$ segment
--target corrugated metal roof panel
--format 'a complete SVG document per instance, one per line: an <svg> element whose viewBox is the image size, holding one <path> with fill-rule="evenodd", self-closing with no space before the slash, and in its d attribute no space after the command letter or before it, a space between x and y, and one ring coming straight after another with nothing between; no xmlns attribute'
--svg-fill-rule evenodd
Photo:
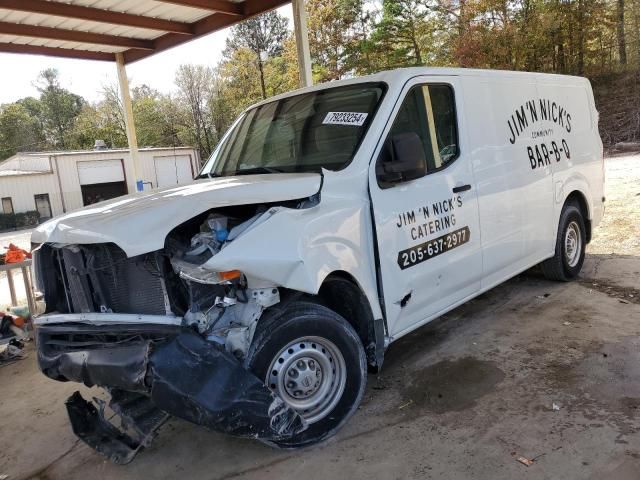
<svg viewBox="0 0 640 480"><path fill-rule="evenodd" d="M8 10L0 9L0 21L4 22L47 27L61 29L104 34L143 39L153 39L164 34L165 32L140 28L91 21L60 17L35 13L17 14L23 12L13 12Z"/></svg>
<svg viewBox="0 0 640 480"><path fill-rule="evenodd" d="M207 34L241 20L243 16L236 16L155 0L48 0L40 6L17 6L16 10L0 9L0 22L22 25L4 29L0 41L9 45L0 45L0 51L84 58L99 60L112 60L111 55L93 54L83 55L74 51L113 53L124 52L125 63L130 63ZM175 22L170 24L160 22L136 21L122 17L105 16L103 12L70 11L74 6L152 19ZM250 10L251 15L285 4L288 0L253 0ZM72 41L28 37L32 34L62 38L71 38ZM211 21L206 21L194 30L189 26L201 20L212 17ZM45 28L52 30L34 31L30 26ZM236 4L246 3L239 0L226 0ZM68 49L73 51L49 50L48 48ZM23 12L20 8L27 9L39 13ZM101 21L85 20L86 16L97 19ZM143 27L129 26L129 22ZM75 33L66 35L65 29ZM50 14L52 8L58 15ZM67 7L55 7L63 4ZM193 38L188 33L194 33ZM108 42L103 44L95 42Z"/></svg>
<svg viewBox="0 0 640 480"><path fill-rule="evenodd" d="M101 9L110 10L131 14L184 22L191 23L201 19L211 14L211 11L198 9L190 7L160 2L152 0L77 0L70 2L72 4Z"/></svg>

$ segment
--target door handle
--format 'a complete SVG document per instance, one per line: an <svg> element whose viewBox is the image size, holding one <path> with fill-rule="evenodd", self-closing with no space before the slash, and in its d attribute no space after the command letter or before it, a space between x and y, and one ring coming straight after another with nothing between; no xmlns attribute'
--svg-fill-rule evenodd
<svg viewBox="0 0 640 480"><path fill-rule="evenodd" d="M452 189L453 191L453 193L458 193L470 190L471 189L471 185L470 184L466 184L466 185L457 186Z"/></svg>

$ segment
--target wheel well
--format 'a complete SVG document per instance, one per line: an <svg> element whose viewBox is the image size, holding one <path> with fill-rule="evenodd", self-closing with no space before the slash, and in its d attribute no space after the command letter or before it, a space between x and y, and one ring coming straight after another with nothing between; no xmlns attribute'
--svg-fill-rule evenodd
<svg viewBox="0 0 640 480"><path fill-rule="evenodd" d="M574 190L576 191L571 192L565 201L565 205L573 203L577 205L580 210L581 210L585 224L586 234L586 238L588 244L591 240L592 231L588 205L585 197L580 191Z"/></svg>
<svg viewBox="0 0 640 480"><path fill-rule="evenodd" d="M384 348L384 332L382 319L374 319L372 311L367 298L354 278L346 272L336 271L327 276L323 282L318 293L319 298L323 304L337 313L347 320L355 330L362 342L366 352L369 364L379 368L382 363L382 356Z"/></svg>

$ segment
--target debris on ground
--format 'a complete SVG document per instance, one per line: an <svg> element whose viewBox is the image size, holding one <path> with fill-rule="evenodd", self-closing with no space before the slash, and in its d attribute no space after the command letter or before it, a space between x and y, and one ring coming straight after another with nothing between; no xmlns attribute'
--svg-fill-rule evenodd
<svg viewBox="0 0 640 480"><path fill-rule="evenodd" d="M549 293L545 293L542 295L536 295L536 298L541 299L547 298L551 296L551 294Z"/></svg>
<svg viewBox="0 0 640 480"><path fill-rule="evenodd" d="M22 316L11 315L4 312L0 311L0 339L5 340L14 337L21 341L28 341L29 335L25 329L27 325L28 309L26 315Z"/></svg>
<svg viewBox="0 0 640 480"><path fill-rule="evenodd" d="M26 356L23 350L24 346L22 342L13 339L9 341L11 342L1 345L0 346L0 364L4 364L6 362L11 362L24 359Z"/></svg>
<svg viewBox="0 0 640 480"><path fill-rule="evenodd" d="M570 326L571 324L571 322L567 321L566 321L562 324L565 326Z"/></svg>
<svg viewBox="0 0 640 480"><path fill-rule="evenodd" d="M400 406L398 409L401 410L409 406L413 403L413 400L410 400L410 401Z"/></svg>
<svg viewBox="0 0 640 480"><path fill-rule="evenodd" d="M558 411L560 410L560 406L554 402L553 404L552 402L552 410L554 411Z"/></svg>
<svg viewBox="0 0 640 480"><path fill-rule="evenodd" d="M535 461L522 456L518 456L516 460L526 466L530 466L533 465L534 462Z"/></svg>

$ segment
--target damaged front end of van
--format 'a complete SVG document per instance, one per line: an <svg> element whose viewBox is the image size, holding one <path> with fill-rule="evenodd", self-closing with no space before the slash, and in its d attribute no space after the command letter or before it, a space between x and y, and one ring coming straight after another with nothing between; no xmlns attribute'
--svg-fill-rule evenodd
<svg viewBox="0 0 640 480"><path fill-rule="evenodd" d="M260 232L274 217L297 215L318 204L321 179L319 174L295 174L213 179L165 191L139 195L90 207L44 224L33 234L36 287L43 293L47 311L36 319L39 367L46 376L59 381L72 381L104 388L110 395L109 402L96 398L89 402L77 391L65 402L73 430L84 442L117 463L127 463L152 440L157 429L172 415L220 432L274 443L306 430L307 424L301 415L291 408L244 365L259 319L268 308L285 304L293 293L282 286L290 284L296 270L304 264L291 252L284 256L274 245L260 244ZM260 182L260 201L249 192ZM271 254L257 257L269 249ZM245 245L250 236L251 249Z"/></svg>

